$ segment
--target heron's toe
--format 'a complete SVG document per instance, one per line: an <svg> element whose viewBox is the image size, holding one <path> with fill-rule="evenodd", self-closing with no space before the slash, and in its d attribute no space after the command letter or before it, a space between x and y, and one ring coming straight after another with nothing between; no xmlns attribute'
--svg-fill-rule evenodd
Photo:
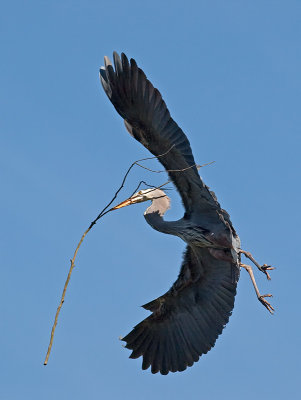
<svg viewBox="0 0 301 400"><path fill-rule="evenodd" d="M265 264L261 266L262 271L266 274L268 280L271 280L271 278L268 272L267 271L273 270L276 268L269 265Z"/></svg>
<svg viewBox="0 0 301 400"><path fill-rule="evenodd" d="M264 295L260 295L258 298L258 299L267 309L271 314L273 314L275 310L274 309L270 303L266 300L264 299L267 297L274 297L270 294L266 294Z"/></svg>

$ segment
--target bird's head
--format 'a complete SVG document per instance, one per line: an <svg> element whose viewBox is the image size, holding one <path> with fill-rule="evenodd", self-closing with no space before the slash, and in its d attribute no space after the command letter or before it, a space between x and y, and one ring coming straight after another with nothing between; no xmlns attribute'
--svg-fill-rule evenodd
<svg viewBox="0 0 301 400"><path fill-rule="evenodd" d="M158 198L167 197L165 193L161 190L156 188L151 188L149 189L141 190L132 195L131 197L112 208L112 210L115 210L126 206L143 202L150 200L156 199Z"/></svg>

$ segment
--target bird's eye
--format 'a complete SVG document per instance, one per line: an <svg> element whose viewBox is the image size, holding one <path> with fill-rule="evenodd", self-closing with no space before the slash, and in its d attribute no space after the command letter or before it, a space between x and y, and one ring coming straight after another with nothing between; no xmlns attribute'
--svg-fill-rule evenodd
<svg viewBox="0 0 301 400"><path fill-rule="evenodd" d="M142 191L140 191L139 190L138 195L142 195Z"/></svg>

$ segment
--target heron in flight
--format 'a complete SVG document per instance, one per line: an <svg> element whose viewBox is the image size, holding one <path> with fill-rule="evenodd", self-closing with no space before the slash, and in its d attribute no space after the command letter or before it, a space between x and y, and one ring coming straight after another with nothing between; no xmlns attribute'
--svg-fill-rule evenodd
<svg viewBox="0 0 301 400"><path fill-rule="evenodd" d="M115 108L124 120L127 131L153 154L163 165L181 197L185 210L184 217L174 222L164 221L163 217L170 205L170 198L160 189L148 189L140 191L118 205L115 209L142 202L152 201L144 214L147 223L157 231L179 237L187 244L178 278L166 293L142 307L151 311L151 315L135 326L133 330L121 340L127 342L125 347L132 350L130 358L143 357L142 370L151 367L151 372L165 375L171 372L182 371L196 362L214 346L217 338L227 323L232 312L241 267L245 268L249 273L259 301L272 313L274 309L266 299L271 294L261 295L257 287L251 266L241 263L242 253L248 258L270 279L268 271L273 267L258 264L250 253L241 249L240 240L231 222L229 214L221 208L214 193L205 185L199 175L189 142L185 134L172 118L160 93L147 78L134 59L128 60L125 54L113 53L114 67L108 57L104 58L105 66L100 68L100 79L105 92Z"/></svg>

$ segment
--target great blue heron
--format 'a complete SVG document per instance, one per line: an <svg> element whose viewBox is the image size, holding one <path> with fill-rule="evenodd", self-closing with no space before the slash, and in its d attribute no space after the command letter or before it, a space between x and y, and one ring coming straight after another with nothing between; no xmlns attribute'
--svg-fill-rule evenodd
<svg viewBox="0 0 301 400"><path fill-rule="evenodd" d="M240 240L232 224L228 213L220 207L215 195L203 182L199 175L187 137L172 118L160 93L149 81L133 59L129 62L124 53L121 57L114 51L114 69L108 57L104 58L105 66L100 68L100 80L107 95L117 111L124 120L126 128L131 135L145 146L154 156L165 155L158 157L181 196L185 209L185 214L180 220L172 222L163 221L163 216L170 204L170 198L160 189L150 189L142 190L118 205L115 209L149 200L152 202L144 214L147 223L160 232L177 236L184 240L187 244L180 273L176 281L165 294L142 306L153 313L141 322L126 336L122 340L126 342L126 347L132 350L131 358L143 357L142 370L151 366L152 373L168 374L168 372L183 371L211 349L227 323L234 307L234 300L241 267L246 268L250 275L259 301L272 313L274 309L265 298L272 295L261 295L257 287L251 267L241 263L241 253L246 256L270 279L268 270L274 269L266 264L260 266L249 253L240 248Z"/></svg>

